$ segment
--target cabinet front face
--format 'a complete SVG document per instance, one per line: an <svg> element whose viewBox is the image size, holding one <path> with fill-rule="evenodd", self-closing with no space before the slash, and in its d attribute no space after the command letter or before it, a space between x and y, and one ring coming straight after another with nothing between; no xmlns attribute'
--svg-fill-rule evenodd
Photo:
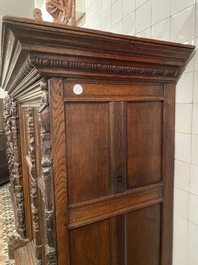
<svg viewBox="0 0 198 265"><path fill-rule="evenodd" d="M164 87L155 85L145 86L141 85L103 84L91 84L77 82L81 85L80 93L76 93L74 82L64 82L64 93L66 128L66 159L68 195L69 244L70 260L70 265L132 265L159 265L164 264L161 258L163 247L162 235L164 227L162 222L164 208L162 203L163 199L164 159L164 135L166 130L164 123L165 111L164 102Z"/></svg>

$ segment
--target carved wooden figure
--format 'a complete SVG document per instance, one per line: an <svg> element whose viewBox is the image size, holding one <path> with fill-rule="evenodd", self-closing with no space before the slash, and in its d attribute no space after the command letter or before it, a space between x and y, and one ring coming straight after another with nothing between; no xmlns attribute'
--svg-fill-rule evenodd
<svg viewBox="0 0 198 265"><path fill-rule="evenodd" d="M42 265L172 265L173 182L174 166L174 119L175 89L177 81L184 70L185 64L193 50L193 46L125 36L87 29L72 27L55 23L40 22L28 19L4 17L2 21L2 60L0 80L0 86L8 91L9 97L5 103L4 113L8 143L7 147L12 195L19 237L11 237L10 242L10 251L16 260L16 264ZM73 17L69 11L64 9L70 2L47 1L47 6L57 20L68 22Z"/></svg>
<svg viewBox="0 0 198 265"><path fill-rule="evenodd" d="M53 18L54 20L54 22L68 25L73 26L77 25L76 24L75 15L75 0L45 0L46 9Z"/></svg>

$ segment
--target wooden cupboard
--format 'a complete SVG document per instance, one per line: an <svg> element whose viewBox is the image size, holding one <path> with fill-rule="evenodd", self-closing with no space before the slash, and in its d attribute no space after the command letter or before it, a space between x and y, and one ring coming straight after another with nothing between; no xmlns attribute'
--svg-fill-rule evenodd
<svg viewBox="0 0 198 265"><path fill-rule="evenodd" d="M14 256L18 265L27 258L33 264L88 265L172 265L173 178L174 164L174 120L175 86L194 47L192 46L139 38L86 29L5 16L2 21L2 55L1 86L8 91L9 97L6 102L4 114L6 123L6 131L8 140L9 164L13 203L15 211L17 230L21 237L12 237L9 244L10 254Z"/></svg>

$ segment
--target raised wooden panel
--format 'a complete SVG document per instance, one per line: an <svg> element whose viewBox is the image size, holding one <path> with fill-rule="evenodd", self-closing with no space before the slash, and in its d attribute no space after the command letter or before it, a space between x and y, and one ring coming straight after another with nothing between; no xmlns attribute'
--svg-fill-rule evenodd
<svg viewBox="0 0 198 265"><path fill-rule="evenodd" d="M105 101L109 101L111 100L119 102L120 101L141 100L145 99L146 100L159 99L163 99L164 95L163 94L163 87L159 85L137 85L133 86L130 84L110 84L106 85L99 83L86 83L82 80L77 81L82 87L82 93L78 94L74 93L76 83L71 80L71 84L68 80L65 84L64 95L65 101L96 101L100 100Z"/></svg>
<svg viewBox="0 0 198 265"><path fill-rule="evenodd" d="M156 205L152 206L135 211L128 214L126 219L127 233L127 265L145 265L143 264L150 265L160 265L160 226L161 220L160 216L161 210L160 204Z"/></svg>
<svg viewBox="0 0 198 265"><path fill-rule="evenodd" d="M90 264L99 265L111 265L110 248L110 223L109 219L104 221L100 222L79 228L71 231L70 234L70 241L71 261L71 265L92 265Z"/></svg>
<svg viewBox="0 0 198 265"><path fill-rule="evenodd" d="M146 185L160 181L162 177L162 124L163 120L162 102L158 101L154 102L131 102L127 104L127 177L128 175L127 184L129 189L135 187Z"/></svg>
<svg viewBox="0 0 198 265"><path fill-rule="evenodd" d="M100 197L108 194L109 190L109 116L109 103L80 103L74 104L70 104L66 104L66 128L67 150L68 186L69 184L69 202L72 203L88 200Z"/></svg>

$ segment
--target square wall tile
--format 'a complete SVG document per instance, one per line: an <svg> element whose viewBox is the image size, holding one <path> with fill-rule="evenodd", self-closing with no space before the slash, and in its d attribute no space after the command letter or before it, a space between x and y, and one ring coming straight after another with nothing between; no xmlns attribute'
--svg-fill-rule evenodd
<svg viewBox="0 0 198 265"><path fill-rule="evenodd" d="M111 7L111 0L103 0L103 12L107 10L107 9Z"/></svg>
<svg viewBox="0 0 198 265"><path fill-rule="evenodd" d="M103 11L103 1L99 0L95 0L94 4L95 12L95 19L97 19L100 15L101 17L101 15Z"/></svg>
<svg viewBox="0 0 198 265"><path fill-rule="evenodd" d="M198 225L198 196L191 194L190 195L189 210L189 220L195 224Z"/></svg>
<svg viewBox="0 0 198 265"><path fill-rule="evenodd" d="M192 135L192 157L191 161L192 159L192 164L197 165L198 165L198 135Z"/></svg>
<svg viewBox="0 0 198 265"><path fill-rule="evenodd" d="M173 264L176 265L187 265L187 253L188 255L187 247L184 245L179 241L175 239L174 238L173 245Z"/></svg>
<svg viewBox="0 0 198 265"><path fill-rule="evenodd" d="M194 224L191 222L189 222L189 226L188 241L188 245L189 249L192 249L192 251L196 251L197 253L198 245L198 226Z"/></svg>
<svg viewBox="0 0 198 265"><path fill-rule="evenodd" d="M189 202L189 193L185 191L181 190L177 188L175 188L174 191L174 213L179 215L187 220L188 218Z"/></svg>
<svg viewBox="0 0 198 265"><path fill-rule="evenodd" d="M195 37L198 37L198 3L195 4L196 11L195 24Z"/></svg>
<svg viewBox="0 0 198 265"><path fill-rule="evenodd" d="M183 218L177 214L174 214L174 238L181 242L182 244L183 242L183 245L187 246L188 240L188 224L187 220Z"/></svg>
<svg viewBox="0 0 198 265"><path fill-rule="evenodd" d="M140 32L147 28L151 26L151 4L152 3L148 2L146 3L142 6L136 10L136 33Z"/></svg>
<svg viewBox="0 0 198 265"><path fill-rule="evenodd" d="M103 30L103 15L101 15L95 19L95 29L102 30Z"/></svg>
<svg viewBox="0 0 198 265"><path fill-rule="evenodd" d="M112 6L112 25L113 25L117 23L122 20L122 0L117 0Z"/></svg>
<svg viewBox="0 0 198 265"><path fill-rule="evenodd" d="M198 103L195 104L194 102L193 107L193 113L192 128L192 133L194 134L198 134Z"/></svg>
<svg viewBox="0 0 198 265"><path fill-rule="evenodd" d="M105 30L109 30L111 27L111 7L107 9L103 14L103 29Z"/></svg>
<svg viewBox="0 0 198 265"><path fill-rule="evenodd" d="M176 104L176 116L175 125L175 129L177 132L190 133L191 131L191 127L192 121L191 123L192 109L192 104Z"/></svg>
<svg viewBox="0 0 198 265"><path fill-rule="evenodd" d="M194 0L171 0L171 15L173 15L185 9L194 4Z"/></svg>
<svg viewBox="0 0 198 265"><path fill-rule="evenodd" d="M146 38L151 38L151 27L148 28L136 34L136 36Z"/></svg>
<svg viewBox="0 0 198 265"><path fill-rule="evenodd" d="M135 12L130 13L127 17L126 16L123 20L123 34L134 35L135 33Z"/></svg>
<svg viewBox="0 0 198 265"><path fill-rule="evenodd" d="M182 42L182 43L186 41L194 38L195 20L195 7L194 5L189 8L175 15L171 18L171 40L175 42Z"/></svg>
<svg viewBox="0 0 198 265"><path fill-rule="evenodd" d="M162 0L152 0L152 24L155 24L169 17L170 17L170 1Z"/></svg>
<svg viewBox="0 0 198 265"><path fill-rule="evenodd" d="M198 263L198 251L196 251L189 249L188 252L188 265L197 265Z"/></svg>
<svg viewBox="0 0 198 265"><path fill-rule="evenodd" d="M123 0L123 18L127 16L134 11L135 11L135 0Z"/></svg>
<svg viewBox="0 0 198 265"><path fill-rule="evenodd" d="M186 73L182 74L182 75L179 80L177 84L176 91L176 103L192 103L193 93L193 73L189 72L191 73Z"/></svg>
<svg viewBox="0 0 198 265"><path fill-rule="evenodd" d="M193 102L198 103L198 72L197 70L194 74L194 85L193 98ZM198 64L198 56L196 56L195 60L195 64L196 62ZM198 65L196 66L198 67Z"/></svg>
<svg viewBox="0 0 198 265"><path fill-rule="evenodd" d="M111 30L113 33L117 33L122 34L122 20L112 26Z"/></svg>
<svg viewBox="0 0 198 265"><path fill-rule="evenodd" d="M190 134L176 133L175 136L175 158L178 160L186 162L190 162L191 154L191 136Z"/></svg>
<svg viewBox="0 0 198 265"><path fill-rule="evenodd" d="M176 187L184 190L188 192L189 191L190 181L191 168L189 163L186 163L181 161L175 160L175 175L174 173L175 181L175 185Z"/></svg>
<svg viewBox="0 0 198 265"><path fill-rule="evenodd" d="M190 192L198 196L198 166L195 165L191 165L191 171L190 186Z"/></svg>
<svg viewBox="0 0 198 265"><path fill-rule="evenodd" d="M170 18L166 19L158 23L153 26L152 27L152 38L156 39L169 41L170 39Z"/></svg>
<svg viewBox="0 0 198 265"><path fill-rule="evenodd" d="M149 0L136 0L136 8L138 8L148 1Z"/></svg>

